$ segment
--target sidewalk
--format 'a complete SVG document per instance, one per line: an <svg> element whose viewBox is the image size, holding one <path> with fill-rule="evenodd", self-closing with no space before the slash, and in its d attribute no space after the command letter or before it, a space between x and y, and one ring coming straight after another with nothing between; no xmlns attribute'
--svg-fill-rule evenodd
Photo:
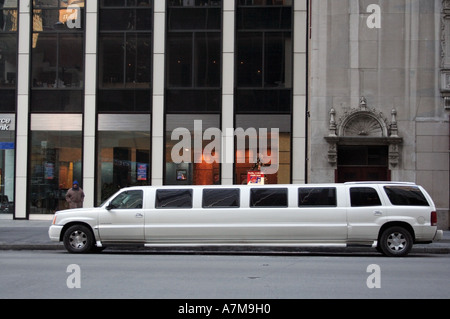
<svg viewBox="0 0 450 319"><path fill-rule="evenodd" d="M13 220L11 214L0 214L0 250L65 250L63 244L50 241L48 234L48 229L52 222L53 215L31 215L29 220ZM252 246L235 248L228 246L223 247L189 248L144 248L150 252L156 252L165 253L167 252L178 253L182 252L187 253L191 252L214 253L255 253L259 254L305 252L375 252L375 249L369 248L354 247L348 248L308 248L302 247L301 250L295 248L289 247L284 248L280 247L273 249L267 249L259 247L252 248ZM442 254L450 254L450 230L446 230L441 241L426 245L414 245L411 253Z"/></svg>

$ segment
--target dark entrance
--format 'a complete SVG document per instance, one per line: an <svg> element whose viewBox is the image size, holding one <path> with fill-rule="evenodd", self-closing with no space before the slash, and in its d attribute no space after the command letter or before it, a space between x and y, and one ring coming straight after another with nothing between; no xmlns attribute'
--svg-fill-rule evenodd
<svg viewBox="0 0 450 319"><path fill-rule="evenodd" d="M336 181L340 183L354 181L386 181L390 180L390 174L388 166L388 146L338 146L338 165Z"/></svg>

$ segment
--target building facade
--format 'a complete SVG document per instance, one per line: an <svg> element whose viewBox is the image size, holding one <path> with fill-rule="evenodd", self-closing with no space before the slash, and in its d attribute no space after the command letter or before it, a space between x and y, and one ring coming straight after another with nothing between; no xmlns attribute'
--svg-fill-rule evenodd
<svg viewBox="0 0 450 319"><path fill-rule="evenodd" d="M400 180L421 183L432 193L443 219L443 228L448 227L449 187L449 112L446 108L446 67L447 1L263 0L0 0L0 167L2 211L11 213L17 219L26 219L31 214L50 214L67 206L63 195L76 179L86 193L84 207L98 205L121 187L135 185L246 184L249 171L263 171L266 183L314 183L357 180Z"/></svg>
<svg viewBox="0 0 450 319"><path fill-rule="evenodd" d="M450 53L449 40L449 1L434 0L424 1L351 1L311 1L312 28L309 52L309 106L310 116L308 123L308 182L363 180L376 179L414 182L423 185L431 194L439 211L440 227L447 228L449 224L449 114L446 78Z"/></svg>

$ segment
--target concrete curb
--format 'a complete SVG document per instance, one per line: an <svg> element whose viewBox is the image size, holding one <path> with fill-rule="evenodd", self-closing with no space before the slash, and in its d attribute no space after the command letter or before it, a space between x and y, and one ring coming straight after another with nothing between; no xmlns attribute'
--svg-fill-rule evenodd
<svg viewBox="0 0 450 319"><path fill-rule="evenodd" d="M165 254L214 254L259 255L284 255L288 254L297 255L313 253L317 254L338 253L346 254L355 253L365 253L381 255L373 248L357 247L339 248L325 247L321 248L311 247L302 247L298 249L290 247L265 248L248 246L248 247L195 247L146 247L126 245L122 246L114 246L106 249L105 252L127 252ZM0 251L21 251L25 250L36 251L66 251L62 243L38 244L0 244ZM428 247L425 245L418 245L412 248L411 254L450 254L450 247Z"/></svg>

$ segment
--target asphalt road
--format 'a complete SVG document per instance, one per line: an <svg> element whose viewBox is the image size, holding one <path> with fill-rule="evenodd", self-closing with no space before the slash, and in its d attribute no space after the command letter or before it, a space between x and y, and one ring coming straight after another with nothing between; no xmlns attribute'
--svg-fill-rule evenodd
<svg viewBox="0 0 450 319"><path fill-rule="evenodd" d="M387 258L377 254L326 254L307 253L292 256L232 255L159 254L144 252L107 252L89 255L73 255L60 251L0 251L0 298L13 298L40 299L55 298L70 299L74 298L95 299L117 298L122 299L214 299L231 300L335 298L440 299L450 297L450 255L422 255L414 254L405 258Z"/></svg>

